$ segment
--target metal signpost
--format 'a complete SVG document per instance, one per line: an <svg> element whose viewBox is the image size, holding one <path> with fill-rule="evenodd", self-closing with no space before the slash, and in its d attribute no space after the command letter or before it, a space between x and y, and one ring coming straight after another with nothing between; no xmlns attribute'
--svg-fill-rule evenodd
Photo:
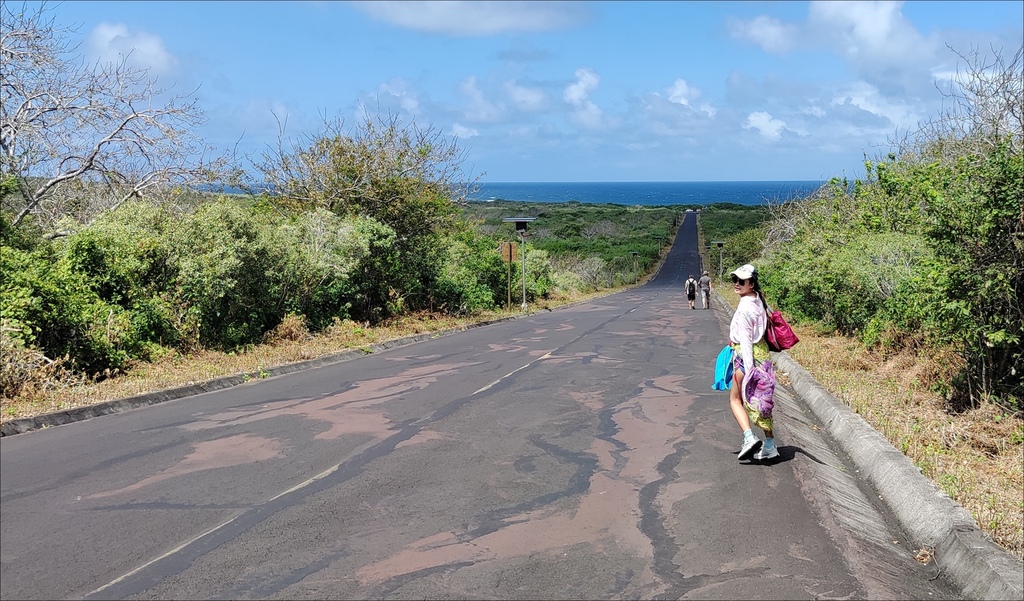
<svg viewBox="0 0 1024 601"><path fill-rule="evenodd" d="M526 237L528 224L536 219L532 217L511 217L502 219L508 223L515 223L516 230L520 237L522 248L522 301L521 310L526 311L528 307L526 300Z"/></svg>
<svg viewBox="0 0 1024 601"><path fill-rule="evenodd" d="M720 253L719 276L719 280L721 280L723 276L723 258L722 249L725 243L725 241L718 240L714 240L710 243L718 246Z"/></svg>

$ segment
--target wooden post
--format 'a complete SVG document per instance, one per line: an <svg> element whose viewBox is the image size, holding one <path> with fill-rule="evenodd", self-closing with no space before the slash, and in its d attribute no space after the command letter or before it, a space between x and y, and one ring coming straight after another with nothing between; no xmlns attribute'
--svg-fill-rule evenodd
<svg viewBox="0 0 1024 601"><path fill-rule="evenodd" d="M515 242L501 242L501 249L503 260L507 262L507 309L511 311L511 280L512 266L517 256L517 246Z"/></svg>

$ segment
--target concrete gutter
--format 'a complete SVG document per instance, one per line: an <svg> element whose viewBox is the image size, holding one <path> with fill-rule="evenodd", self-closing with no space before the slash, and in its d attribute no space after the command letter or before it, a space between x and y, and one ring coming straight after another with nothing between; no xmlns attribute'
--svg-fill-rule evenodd
<svg viewBox="0 0 1024 601"><path fill-rule="evenodd" d="M828 392L799 364L785 352L774 354L777 368L789 374L796 397L810 408L829 434L847 455L882 501L892 512L901 526L917 545L933 548L934 560L947 577L969 599L1018 600L1024 599L1024 566L1011 555L993 542L982 532L969 512L954 501L920 471L908 458L843 402Z"/></svg>

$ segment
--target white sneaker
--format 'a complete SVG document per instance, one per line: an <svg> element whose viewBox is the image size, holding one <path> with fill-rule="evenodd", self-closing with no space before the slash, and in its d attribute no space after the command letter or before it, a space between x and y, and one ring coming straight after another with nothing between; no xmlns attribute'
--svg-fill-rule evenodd
<svg viewBox="0 0 1024 601"><path fill-rule="evenodd" d="M759 438L754 437L749 439L744 440L743 444L737 458L739 460L743 460L750 459L756 451L760 449L763 443Z"/></svg>
<svg viewBox="0 0 1024 601"><path fill-rule="evenodd" d="M755 454L754 458L762 461L775 458L779 456L779 453L776 445L774 444L763 446L760 451Z"/></svg>

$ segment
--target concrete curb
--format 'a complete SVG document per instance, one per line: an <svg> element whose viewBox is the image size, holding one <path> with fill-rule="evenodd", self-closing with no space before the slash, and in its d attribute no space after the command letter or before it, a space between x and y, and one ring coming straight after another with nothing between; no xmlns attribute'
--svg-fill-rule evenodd
<svg viewBox="0 0 1024 601"><path fill-rule="evenodd" d="M1021 563L987 537L967 510L960 506L921 473L917 467L859 415L822 387L804 368L784 352L772 355L781 371L788 373L797 397L806 404L872 487L876 490L880 499L891 510L901 526L920 546L932 548L937 565L968 599L1008 599L1021 600L1024 596Z"/></svg>

